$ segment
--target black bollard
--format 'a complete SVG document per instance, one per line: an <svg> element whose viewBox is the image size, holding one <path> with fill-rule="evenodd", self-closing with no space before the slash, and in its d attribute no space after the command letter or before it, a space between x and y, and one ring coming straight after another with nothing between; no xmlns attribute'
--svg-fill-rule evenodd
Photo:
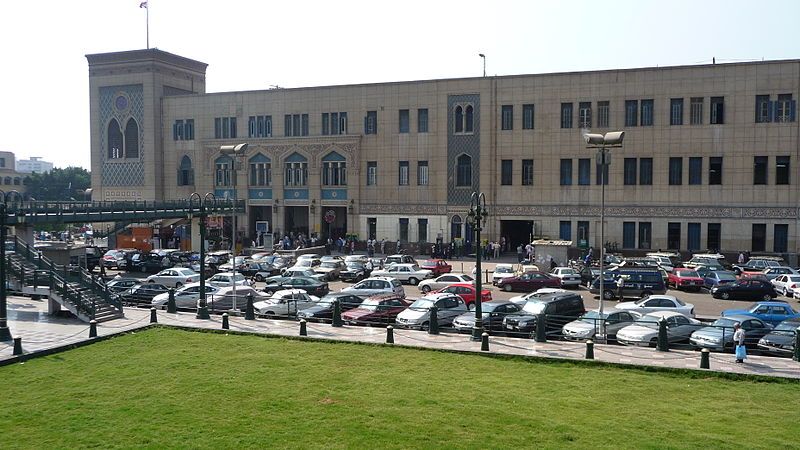
<svg viewBox="0 0 800 450"><path fill-rule="evenodd" d="M669 351L666 320L662 316L662 318L659 322L659 328L657 344L657 351L665 352Z"/></svg>
<svg viewBox="0 0 800 450"><path fill-rule="evenodd" d="M389 344L394 344L393 326L389 325L386 330L387 330L386 335L386 343Z"/></svg>
<svg viewBox="0 0 800 450"><path fill-rule="evenodd" d="M90 323L89 333L89 337L92 338L97 337L97 324L96 320L91 320Z"/></svg>
<svg viewBox="0 0 800 450"><path fill-rule="evenodd" d="M157 315L156 308L154 307L152 307L150 311L150 323L157 323Z"/></svg>
<svg viewBox="0 0 800 450"><path fill-rule="evenodd" d="M341 306L340 301L337 299L333 301L332 323L332 327L342 327L343 325L341 314Z"/></svg>
<svg viewBox="0 0 800 450"><path fill-rule="evenodd" d="M21 344L22 338L20 337L15 337L17 338L13 338L13 354L14 356L21 355L23 354L22 343Z"/></svg>
<svg viewBox="0 0 800 450"><path fill-rule="evenodd" d="M229 317L228 313L223 313L222 318L222 329L226 329L226 330L230 328L229 323Z"/></svg>
<svg viewBox="0 0 800 450"><path fill-rule="evenodd" d="M587 340L586 343L585 359L594 359L594 342L591 340Z"/></svg>
<svg viewBox="0 0 800 450"><path fill-rule="evenodd" d="M247 304L246 309L245 320L255 320L255 314L254 310L253 301L254 298L252 293L251 293L247 295Z"/></svg>
<svg viewBox="0 0 800 450"><path fill-rule="evenodd" d="M175 301L175 291L174 289L170 289L168 293L167 312L170 313L176 313L177 309Z"/></svg>
<svg viewBox="0 0 800 450"><path fill-rule="evenodd" d="M302 336L307 336L307 323L305 319L301 319L300 322L300 326L299 335Z"/></svg>
<svg viewBox="0 0 800 450"><path fill-rule="evenodd" d="M439 334L438 323L438 309L435 305L429 308L429 319L428 334L435 335Z"/></svg>
<svg viewBox="0 0 800 450"><path fill-rule="evenodd" d="M543 343L547 341L546 334L546 318L544 313L539 313L536 317L535 341L538 342Z"/></svg>
<svg viewBox="0 0 800 450"><path fill-rule="evenodd" d="M800 327L798 327L795 331L795 332L794 354L793 359L800 362Z"/></svg>
<svg viewBox="0 0 800 450"><path fill-rule="evenodd" d="M710 369L710 351L705 348L701 350L701 357L700 368L703 369Z"/></svg>
<svg viewBox="0 0 800 450"><path fill-rule="evenodd" d="M483 332L481 336L481 351L489 351L489 335L487 332Z"/></svg>

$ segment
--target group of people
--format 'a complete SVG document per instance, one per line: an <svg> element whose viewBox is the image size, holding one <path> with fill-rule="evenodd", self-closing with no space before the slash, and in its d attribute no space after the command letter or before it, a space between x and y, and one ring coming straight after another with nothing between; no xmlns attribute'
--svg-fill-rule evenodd
<svg viewBox="0 0 800 450"><path fill-rule="evenodd" d="M535 247L530 243L525 245L521 244L517 247L517 252L518 262L521 263L525 261L531 261L535 260Z"/></svg>

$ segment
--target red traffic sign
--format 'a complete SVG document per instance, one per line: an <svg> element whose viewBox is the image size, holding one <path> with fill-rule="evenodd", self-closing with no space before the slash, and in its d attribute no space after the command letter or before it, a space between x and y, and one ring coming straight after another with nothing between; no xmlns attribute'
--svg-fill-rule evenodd
<svg viewBox="0 0 800 450"><path fill-rule="evenodd" d="M324 216L324 220L329 224L334 222L336 217L336 213L332 210L328 210L325 214Z"/></svg>

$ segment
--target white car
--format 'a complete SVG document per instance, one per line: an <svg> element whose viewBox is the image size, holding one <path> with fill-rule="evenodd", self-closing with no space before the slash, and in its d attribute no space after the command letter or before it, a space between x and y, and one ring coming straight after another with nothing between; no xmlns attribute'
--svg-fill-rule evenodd
<svg viewBox="0 0 800 450"><path fill-rule="evenodd" d="M468 311L466 304L459 295L450 293L433 293L425 296L417 300L410 306L399 314L395 321L398 327L424 330L428 329L430 321L430 308L435 305L437 308L437 324L440 326L446 326L452 324L453 320L460 315Z"/></svg>
<svg viewBox="0 0 800 450"><path fill-rule="evenodd" d="M550 271L550 274L561 279L561 287L571 287L576 288L580 285L581 281L581 277L579 272L574 269L570 267L556 267Z"/></svg>
<svg viewBox="0 0 800 450"><path fill-rule="evenodd" d="M327 281L327 275L322 273L318 273L313 270L309 268L301 268L296 266L287 269L282 272L281 276L286 277L306 277L313 278L319 281Z"/></svg>
<svg viewBox="0 0 800 450"><path fill-rule="evenodd" d="M245 256L237 256L234 258L232 258L227 262L219 266L219 271L232 271L235 263L237 269L241 265L245 263L248 258Z"/></svg>
<svg viewBox="0 0 800 450"><path fill-rule="evenodd" d="M496 265L495 269L492 276L492 284L496 286L501 279L513 276L515 275L514 270L513 264L500 263Z"/></svg>
<svg viewBox="0 0 800 450"><path fill-rule="evenodd" d="M405 282L412 285L416 285L423 280L432 277L432 272L426 269L422 269L415 264L401 263L396 263L384 269L374 270L371 274L372 277L389 277L394 278L401 282Z"/></svg>
<svg viewBox="0 0 800 450"><path fill-rule="evenodd" d="M618 331L616 336L617 342L626 345L650 346L655 347L658 339L659 322L664 318L667 323L667 336L669 342L688 341L692 333L705 326L700 322L674 311L658 311L646 314L632 324L622 328Z"/></svg>
<svg viewBox="0 0 800 450"><path fill-rule="evenodd" d="M182 308L187 309L195 307L198 299L200 298L200 283L191 283L193 284L188 284L176 290L174 295L177 308ZM169 293L162 293L155 296L151 301L151 305L158 308L165 307L168 301ZM216 294L219 288L215 286L207 284L205 287L207 295Z"/></svg>
<svg viewBox="0 0 800 450"><path fill-rule="evenodd" d="M156 283L177 288L179 288L184 285L200 281L200 275L189 268L172 268L163 270L153 275L148 276L145 281L149 283Z"/></svg>
<svg viewBox="0 0 800 450"><path fill-rule="evenodd" d="M528 300L536 299L545 295L556 293L567 292L566 290L558 288L541 288L535 291L512 297L508 300L510 301L518 306L523 307Z"/></svg>
<svg viewBox="0 0 800 450"><path fill-rule="evenodd" d="M346 292L363 297L385 294L395 294L403 298L407 297L403 287L399 280L388 277L370 277L350 286L343 288L340 292Z"/></svg>
<svg viewBox="0 0 800 450"><path fill-rule="evenodd" d="M338 279L341 271L345 269L345 263L340 259L331 259L327 260L323 260L321 264L313 269L314 273L320 274L324 276L326 281L332 281Z"/></svg>
<svg viewBox="0 0 800 450"><path fill-rule="evenodd" d="M250 286L251 282L243 275L239 273L235 274L231 272L222 272L216 274L207 280L206 283L214 285L221 287L232 286L234 283L238 286Z"/></svg>
<svg viewBox="0 0 800 450"><path fill-rule="evenodd" d="M782 274L771 280L776 292L788 297L793 297L798 288L800 288L800 275L794 274Z"/></svg>
<svg viewBox="0 0 800 450"><path fill-rule="evenodd" d="M246 309L248 296L253 294L254 300L254 304L266 296L262 293L257 291L249 286L236 286L235 291L233 286L221 287L214 294L206 295L207 308L211 311L220 311L237 310L242 311ZM196 304L198 308L200 302L198 298Z"/></svg>
<svg viewBox="0 0 800 450"><path fill-rule="evenodd" d="M420 282L418 286L420 291L426 294L432 291L435 291L446 287L455 283L470 283L475 280L469 275L456 273L447 273L433 279L427 279Z"/></svg>
<svg viewBox="0 0 800 450"><path fill-rule="evenodd" d="M652 295L633 302L621 302L615 305L615 309L627 311L632 311L644 314L660 311L673 311L687 316L692 318L695 317L694 308L694 304L686 303L672 295Z"/></svg>
<svg viewBox="0 0 800 450"><path fill-rule="evenodd" d="M312 270L321 264L321 260L318 258L314 258L308 257L310 258L301 258L297 260L295 264L292 268L295 268L308 270Z"/></svg>
<svg viewBox="0 0 800 450"><path fill-rule="evenodd" d="M254 308L257 314L267 316L292 316L296 315L298 311L309 307L319 302L319 297L309 295L304 291L300 289L288 289L276 291L272 296L268 298L254 303Z"/></svg>
<svg viewBox="0 0 800 450"><path fill-rule="evenodd" d="M640 313L629 311L616 311L612 310L601 313L596 310L588 311L575 321L570 322L563 326L562 331L562 336L568 340L581 340L592 339L598 331L602 335L603 329L605 332L605 337L609 339L614 339L619 330L631 324L642 316Z"/></svg>

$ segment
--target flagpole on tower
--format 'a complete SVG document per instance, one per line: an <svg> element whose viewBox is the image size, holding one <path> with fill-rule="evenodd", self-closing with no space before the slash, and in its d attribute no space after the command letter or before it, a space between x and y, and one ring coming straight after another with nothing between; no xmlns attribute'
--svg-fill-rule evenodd
<svg viewBox="0 0 800 450"><path fill-rule="evenodd" d="M139 7L142 8L146 9L146 39L147 49L149 49L149 12L148 1L144 1L140 3Z"/></svg>

